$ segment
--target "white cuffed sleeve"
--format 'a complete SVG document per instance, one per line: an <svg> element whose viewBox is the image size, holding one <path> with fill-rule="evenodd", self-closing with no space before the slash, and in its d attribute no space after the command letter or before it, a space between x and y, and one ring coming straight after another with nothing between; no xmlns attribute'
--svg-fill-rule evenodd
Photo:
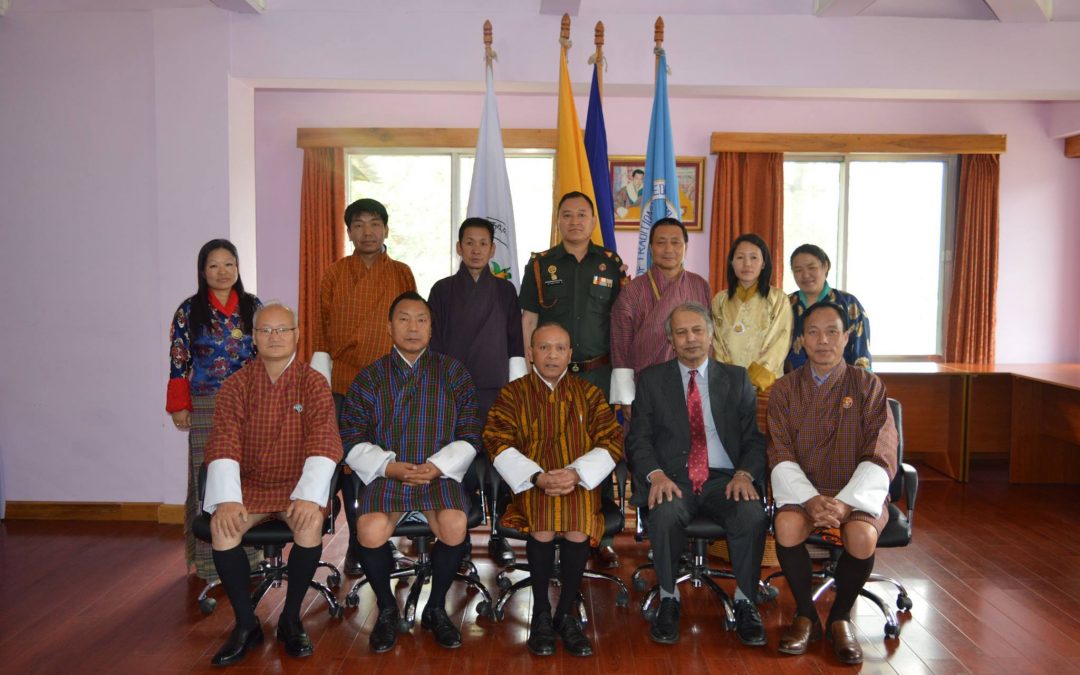
<svg viewBox="0 0 1080 675"><path fill-rule="evenodd" d="M454 480L460 483L463 479L476 454L475 448L465 440L460 440L449 443L427 459L442 472L443 476Z"/></svg>
<svg viewBox="0 0 1080 675"><path fill-rule="evenodd" d="M330 486L337 463L327 457L317 456L309 456L305 461L301 476L296 486L290 496L290 500L303 500L315 503L324 508L329 500Z"/></svg>
<svg viewBox="0 0 1080 675"><path fill-rule="evenodd" d="M328 383L331 383L332 367L332 360L328 352L314 352L311 357L310 366L325 377Z"/></svg>
<svg viewBox="0 0 1080 675"><path fill-rule="evenodd" d="M522 377L528 374L528 366L524 357L511 357L509 360L509 381L513 381Z"/></svg>
<svg viewBox="0 0 1080 675"><path fill-rule="evenodd" d="M576 470L580 478L579 485L589 490L594 489L609 477L616 464L607 450L603 448L594 448L577 459L566 467Z"/></svg>
<svg viewBox="0 0 1080 675"><path fill-rule="evenodd" d="M836 495L836 499L849 505L854 509L868 513L876 518L880 516L889 488L890 481L887 471L876 463L865 461L859 463L851 478L842 490Z"/></svg>
<svg viewBox="0 0 1080 675"><path fill-rule="evenodd" d="M630 368L616 368L612 371L610 383L610 403L628 405L634 402L635 394L634 371Z"/></svg>
<svg viewBox="0 0 1080 675"><path fill-rule="evenodd" d="M350 450L346 458L347 464L364 484L370 484L375 478L384 477L386 466L396 458L395 454L371 443L364 442L356 445Z"/></svg>
<svg viewBox="0 0 1080 675"><path fill-rule="evenodd" d="M771 482L774 499L778 507L791 504L800 505L819 494L798 464L792 461L784 461L777 464L773 469L771 475Z"/></svg>
<svg viewBox="0 0 1080 675"><path fill-rule="evenodd" d="M207 467L206 486L202 509L208 513L213 513L219 504L229 502L243 503L240 476L240 465L236 460L228 459L218 459L209 463Z"/></svg>
<svg viewBox="0 0 1080 675"><path fill-rule="evenodd" d="M530 479L535 473L544 471L539 465L526 457L516 449L511 447L504 450L496 456L493 466L507 483L514 494L518 494L534 487Z"/></svg>

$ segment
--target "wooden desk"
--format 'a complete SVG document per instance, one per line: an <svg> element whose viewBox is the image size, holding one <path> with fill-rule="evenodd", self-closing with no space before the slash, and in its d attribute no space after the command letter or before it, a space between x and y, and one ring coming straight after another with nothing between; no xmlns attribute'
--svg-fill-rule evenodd
<svg viewBox="0 0 1080 675"><path fill-rule="evenodd" d="M968 479L970 461L974 457L1009 457L1011 483L1080 483L1080 364L1037 364L877 363L874 370L885 383L890 395L902 402L905 412L905 452L907 457L919 460L960 482Z"/></svg>

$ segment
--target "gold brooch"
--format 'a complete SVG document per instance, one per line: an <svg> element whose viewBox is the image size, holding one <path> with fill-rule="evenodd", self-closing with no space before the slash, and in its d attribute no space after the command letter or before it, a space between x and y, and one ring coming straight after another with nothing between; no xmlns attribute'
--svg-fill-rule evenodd
<svg viewBox="0 0 1080 675"><path fill-rule="evenodd" d="M842 400L842 407L845 409L850 409L853 404L853 399L849 396L845 396Z"/></svg>
<svg viewBox="0 0 1080 675"><path fill-rule="evenodd" d="M231 332L231 336L235 339L242 339L243 333L240 328L233 328Z"/></svg>

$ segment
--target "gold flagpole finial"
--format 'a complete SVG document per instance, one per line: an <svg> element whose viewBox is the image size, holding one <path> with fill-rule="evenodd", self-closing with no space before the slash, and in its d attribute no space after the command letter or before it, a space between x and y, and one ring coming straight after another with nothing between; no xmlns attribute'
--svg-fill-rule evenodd
<svg viewBox="0 0 1080 675"><path fill-rule="evenodd" d="M564 48L569 48L571 18L568 13L564 13L561 20L560 41Z"/></svg>

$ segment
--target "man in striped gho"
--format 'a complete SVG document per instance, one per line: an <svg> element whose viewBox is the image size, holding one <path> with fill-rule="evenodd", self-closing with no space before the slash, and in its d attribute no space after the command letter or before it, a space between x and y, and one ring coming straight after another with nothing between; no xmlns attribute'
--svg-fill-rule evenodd
<svg viewBox="0 0 1080 675"><path fill-rule="evenodd" d="M469 498L461 483L481 443L475 386L463 363L428 349L433 327L428 303L415 292L405 292L396 297L389 309L389 332L393 342L391 352L362 369L350 386L343 405L340 422L347 463L364 485L359 496L357 526L360 564L378 600L379 616L368 642L376 654L395 647L399 612L390 581L395 562L388 542L404 512L421 511L438 541L432 549L432 587L421 621L422 627L433 632L436 642L445 649L461 646L461 635L446 613L444 599L464 556Z"/></svg>
<svg viewBox="0 0 1080 675"><path fill-rule="evenodd" d="M570 334L557 323L541 324L531 335L529 349L533 372L504 386L488 414L483 440L494 466L515 495L501 522L528 535L526 553L531 575L533 613L527 647L532 653L543 656L554 654L557 634L569 654L581 657L594 653L572 608L585 570L590 545L605 535L599 484L610 480L610 474L623 454L623 434L600 388L568 372L571 356ZM560 551L560 597L553 616L548 596L555 561L557 533L563 535Z"/></svg>

